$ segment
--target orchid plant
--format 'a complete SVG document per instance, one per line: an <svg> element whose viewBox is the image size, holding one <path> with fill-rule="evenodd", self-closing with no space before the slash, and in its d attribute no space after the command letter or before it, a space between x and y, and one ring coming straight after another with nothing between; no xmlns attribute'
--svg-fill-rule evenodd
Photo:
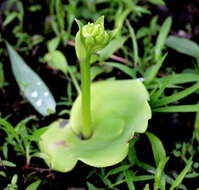
<svg viewBox="0 0 199 190"><path fill-rule="evenodd" d="M78 161L79 160L89 165L96 167L107 167L118 163L124 159L128 154L129 140L131 140L135 133L144 133L147 127L148 121L151 117L151 110L148 103L149 95L143 83L139 80L108 80L91 83L90 76L90 64L92 55L106 47L106 46L114 36L116 30L110 31L106 31L104 27L104 17L99 17L95 23L89 23L85 25L78 21L79 30L76 35L75 43L76 53L80 62L81 78L81 92L78 96L73 104L69 120L60 119L50 124L40 138L39 146L45 161L52 169L62 172L67 172L73 169Z"/></svg>

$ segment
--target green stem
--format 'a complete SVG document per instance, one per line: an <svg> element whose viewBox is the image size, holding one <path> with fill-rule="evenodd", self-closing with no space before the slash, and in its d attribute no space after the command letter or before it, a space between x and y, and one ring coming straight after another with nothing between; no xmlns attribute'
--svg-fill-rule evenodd
<svg viewBox="0 0 199 190"><path fill-rule="evenodd" d="M85 138L89 138L92 134L91 118L90 101L90 56L88 56L85 60L85 61L80 63L81 74L81 78L82 102L82 114L83 120L82 133L84 137Z"/></svg>

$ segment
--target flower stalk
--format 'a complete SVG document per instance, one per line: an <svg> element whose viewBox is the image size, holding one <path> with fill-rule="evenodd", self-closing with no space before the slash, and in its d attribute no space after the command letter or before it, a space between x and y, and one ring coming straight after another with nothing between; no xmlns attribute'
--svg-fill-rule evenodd
<svg viewBox="0 0 199 190"><path fill-rule="evenodd" d="M82 134L84 138L89 138L92 134L91 118L91 114L90 105L91 105L90 100L90 56L88 56L85 60L85 61L80 63L81 77L81 85L82 105L83 126L82 127Z"/></svg>
<svg viewBox="0 0 199 190"><path fill-rule="evenodd" d="M95 23L89 23L85 25L84 25L78 20L76 20L79 27L79 31L76 35L75 43L75 47L77 56L80 61L81 79L81 90L82 122L82 128L81 132L84 138L87 139L91 136L93 131L92 126L91 110L90 109L91 105L90 94L90 84L91 86L90 77L90 59L93 54L96 53L106 47L106 46L110 41L113 36L116 32L115 31L109 32L104 29L104 18L103 16L99 18L98 18Z"/></svg>

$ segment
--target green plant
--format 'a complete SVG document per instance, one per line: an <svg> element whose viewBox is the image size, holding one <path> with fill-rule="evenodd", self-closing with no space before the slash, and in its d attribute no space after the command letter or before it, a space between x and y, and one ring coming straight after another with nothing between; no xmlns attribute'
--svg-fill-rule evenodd
<svg viewBox="0 0 199 190"><path fill-rule="evenodd" d="M10 124L9 122L4 119L0 118L0 129L4 131L5 131L6 135L7 135L6 140L1 148L3 155L6 159L8 159L9 151L8 146L11 145L16 153L18 154L16 155L24 155L26 158L26 166L28 167L29 164L31 159L38 150L33 146L33 142L37 142L40 134L39 133L40 130L35 130L34 132L27 128L27 124L29 121L34 119L34 117L29 117L19 122L15 127ZM4 163L3 161L3 165L11 167L13 167L15 166L11 163L10 165L8 162Z"/></svg>
<svg viewBox="0 0 199 190"><path fill-rule="evenodd" d="M152 87L152 91L150 97L150 105L152 106L152 110L155 112L198 112L199 110L199 106L198 104L186 105L170 105L168 104L174 103L184 98L193 93L198 93L199 86L198 69L198 58L199 46L195 43L189 40L177 37L171 36L166 40L165 38L165 43L170 47L180 52L188 55L194 57L197 61L197 65L195 66L195 70L193 69L186 70L181 73L178 74L174 73L164 77L160 78L156 78L152 81L153 85L156 83L156 85ZM166 88L175 89L173 92L170 96L166 96L165 97L164 92ZM185 90L178 91L183 87L180 85L184 84L189 83L192 82L196 82L196 83L189 87L184 89ZM151 88L149 84L148 86L146 87Z"/></svg>
<svg viewBox="0 0 199 190"><path fill-rule="evenodd" d="M92 83L90 81L90 68L91 56L106 46L112 38L117 30L109 32L104 29L104 17L100 17L96 22L85 25L78 21L79 30L76 36L76 52L77 56L80 61L81 77L81 92L73 104L69 121L61 119L52 123L42 135L39 144L41 152L43 153L45 162L52 168L57 171L66 172L72 170L79 159L89 165L97 167L104 167L116 164L125 158L128 154L129 140L131 139L135 132L144 132L147 127L148 120L151 116L151 111L147 101L149 97L144 85L138 80L120 80L112 81L110 80Z"/></svg>
<svg viewBox="0 0 199 190"><path fill-rule="evenodd" d="M18 190L17 179L18 181L18 175L15 174L12 178L11 183L7 185L8 186L4 189L7 190Z"/></svg>

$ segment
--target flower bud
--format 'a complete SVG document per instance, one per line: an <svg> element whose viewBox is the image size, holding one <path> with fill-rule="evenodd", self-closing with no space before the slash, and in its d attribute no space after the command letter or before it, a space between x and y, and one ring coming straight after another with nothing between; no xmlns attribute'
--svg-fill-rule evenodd
<svg viewBox="0 0 199 190"><path fill-rule="evenodd" d="M96 53L98 51L106 47L106 46L109 42L111 40L111 36L104 28L104 18L103 16L99 18L98 18L96 22L94 23L88 23L87 25L83 25L80 21L77 21L80 31L77 33L76 38L76 51L77 55L80 60L84 59L88 54ZM84 47L84 51L83 49Z"/></svg>

